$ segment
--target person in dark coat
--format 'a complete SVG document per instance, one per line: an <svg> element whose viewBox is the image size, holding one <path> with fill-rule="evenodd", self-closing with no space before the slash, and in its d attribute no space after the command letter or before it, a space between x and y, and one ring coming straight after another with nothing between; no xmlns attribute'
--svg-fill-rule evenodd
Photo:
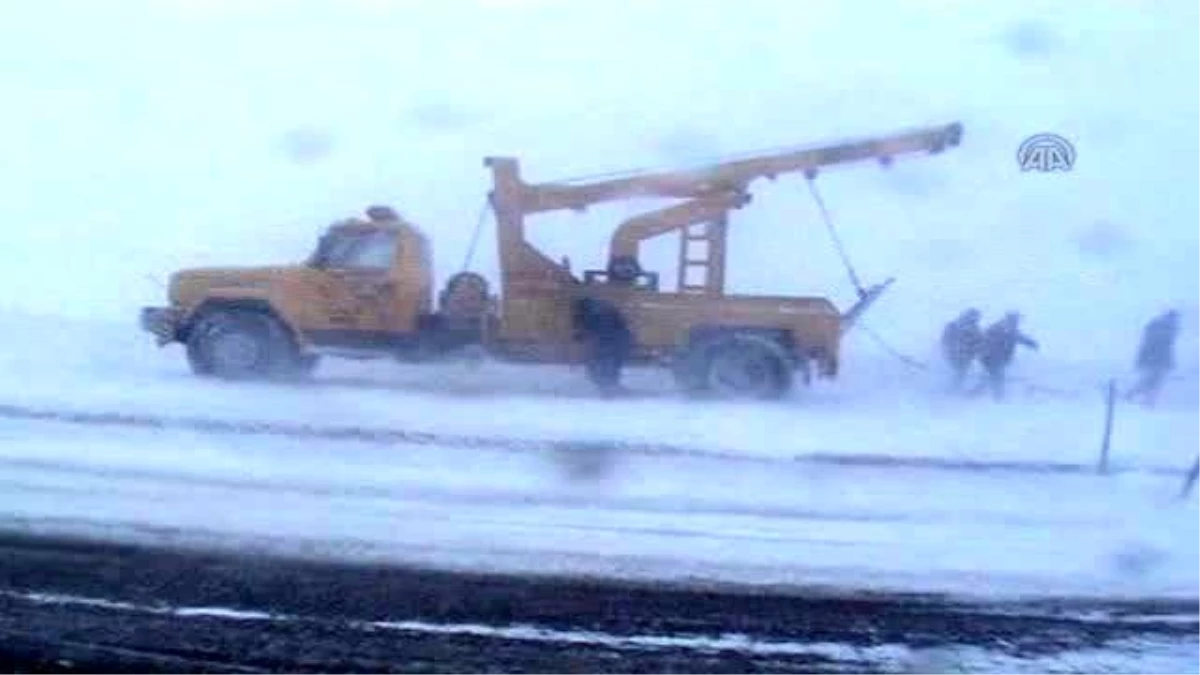
<svg viewBox="0 0 1200 675"><path fill-rule="evenodd" d="M952 386L955 391L960 390L972 362L978 357L982 341L982 333L979 323L982 314L975 308L969 308L944 326L941 338L942 353L953 374Z"/></svg>
<svg viewBox="0 0 1200 675"><path fill-rule="evenodd" d="M1001 320L989 326L983 335L980 353L980 360L985 372L985 378L972 393L979 393L985 388L990 388L993 398L1001 401L1005 395L1006 372L1014 357L1016 346L1020 345L1036 350L1040 347L1037 342L1019 330L1020 314L1016 312L1008 312Z"/></svg>
<svg viewBox="0 0 1200 675"><path fill-rule="evenodd" d="M1139 380L1126 395L1127 400L1140 400L1145 406L1153 406L1161 389L1167 375L1174 366L1174 344L1179 330L1179 315L1177 310L1172 309L1153 319L1145 327L1134 365L1140 374Z"/></svg>
<svg viewBox="0 0 1200 675"><path fill-rule="evenodd" d="M589 379L606 394L620 392L621 372L630 355L633 339L628 325L619 311L608 303L591 298L581 298L574 306L573 322L576 338L586 343L585 368Z"/></svg>

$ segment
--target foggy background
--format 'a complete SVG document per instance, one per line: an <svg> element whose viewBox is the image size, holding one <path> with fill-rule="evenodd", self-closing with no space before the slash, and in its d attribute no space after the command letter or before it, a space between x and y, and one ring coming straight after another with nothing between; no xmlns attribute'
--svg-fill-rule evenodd
<svg viewBox="0 0 1200 675"><path fill-rule="evenodd" d="M869 163L825 172L818 181L852 258L868 284L895 274L899 281L867 319L905 349L926 350L943 322L969 303L982 307L987 322L1011 307L1025 312L1027 328L1054 358L1129 362L1144 320L1173 304L1185 311L1180 360L1194 365L1198 283L1198 8L1189 2L878 2L800 3L766 0L738 3L551 1L444 2L131 0L85 3L60 1L7 4L0 12L0 173L4 250L2 310L131 324L140 305L163 302L159 281L179 267L299 261L328 222L360 213L369 203L389 203L433 238L439 281L460 268L490 179L480 160L486 155L516 155L531 182L637 167L663 166L781 145L806 144L959 120L965 124L964 145L940 156L901 161L887 172ZM844 308L854 296L801 177L757 186L753 203L732 217L728 279L731 291L829 295ZM530 221L532 237L555 255L569 255L576 269L603 267L611 228L646 205L620 205ZM1069 174L1020 173L1015 154L1022 139L1039 132L1061 133L1078 148L1077 165ZM673 239L649 246L649 265L672 277ZM490 220L472 267L495 274Z"/></svg>

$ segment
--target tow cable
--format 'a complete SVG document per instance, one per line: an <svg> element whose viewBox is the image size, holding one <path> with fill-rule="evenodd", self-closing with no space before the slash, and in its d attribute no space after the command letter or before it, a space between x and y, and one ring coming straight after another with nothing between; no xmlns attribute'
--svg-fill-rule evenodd
<svg viewBox="0 0 1200 675"><path fill-rule="evenodd" d="M868 294L846 252L844 245L839 236L826 204L816 186L815 180L816 174L811 171L805 174L810 193L816 204L835 248L860 299Z"/></svg>

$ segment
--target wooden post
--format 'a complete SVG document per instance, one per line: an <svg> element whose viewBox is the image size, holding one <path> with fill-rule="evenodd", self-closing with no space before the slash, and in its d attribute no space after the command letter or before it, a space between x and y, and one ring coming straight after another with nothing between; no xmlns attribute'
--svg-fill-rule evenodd
<svg viewBox="0 0 1200 675"><path fill-rule="evenodd" d="M1180 498L1185 498L1189 496L1193 487L1197 481L1198 475L1200 475L1200 457L1198 457L1189 471L1182 489L1180 493Z"/></svg>
<svg viewBox="0 0 1200 675"><path fill-rule="evenodd" d="M1116 394L1116 383L1115 379L1110 379L1107 388L1105 422L1098 468L1099 473L1106 474L1109 468L1109 460Z"/></svg>

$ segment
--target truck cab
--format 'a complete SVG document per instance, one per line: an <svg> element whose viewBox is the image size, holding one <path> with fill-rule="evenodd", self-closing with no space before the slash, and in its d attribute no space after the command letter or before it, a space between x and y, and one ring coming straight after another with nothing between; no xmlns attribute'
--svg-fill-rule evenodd
<svg viewBox="0 0 1200 675"><path fill-rule="evenodd" d="M367 349L399 347L416 339L422 326L422 317L432 313L432 263L428 239L417 227L401 219L387 207L373 207L367 211L369 220L350 219L331 226L320 239L305 267L317 273L307 305L297 309L308 310L300 325L307 342L326 348Z"/></svg>
<svg viewBox="0 0 1200 675"><path fill-rule="evenodd" d="M167 306L142 309L141 326L156 336L159 346L177 342L185 345L189 362L195 373L242 379L310 372L321 355L330 353L359 358L392 356L428 348L431 334L440 324L434 313L432 255L426 234L385 205L367 208L364 218L351 218L330 224L305 262L283 266L183 269L170 276Z"/></svg>

